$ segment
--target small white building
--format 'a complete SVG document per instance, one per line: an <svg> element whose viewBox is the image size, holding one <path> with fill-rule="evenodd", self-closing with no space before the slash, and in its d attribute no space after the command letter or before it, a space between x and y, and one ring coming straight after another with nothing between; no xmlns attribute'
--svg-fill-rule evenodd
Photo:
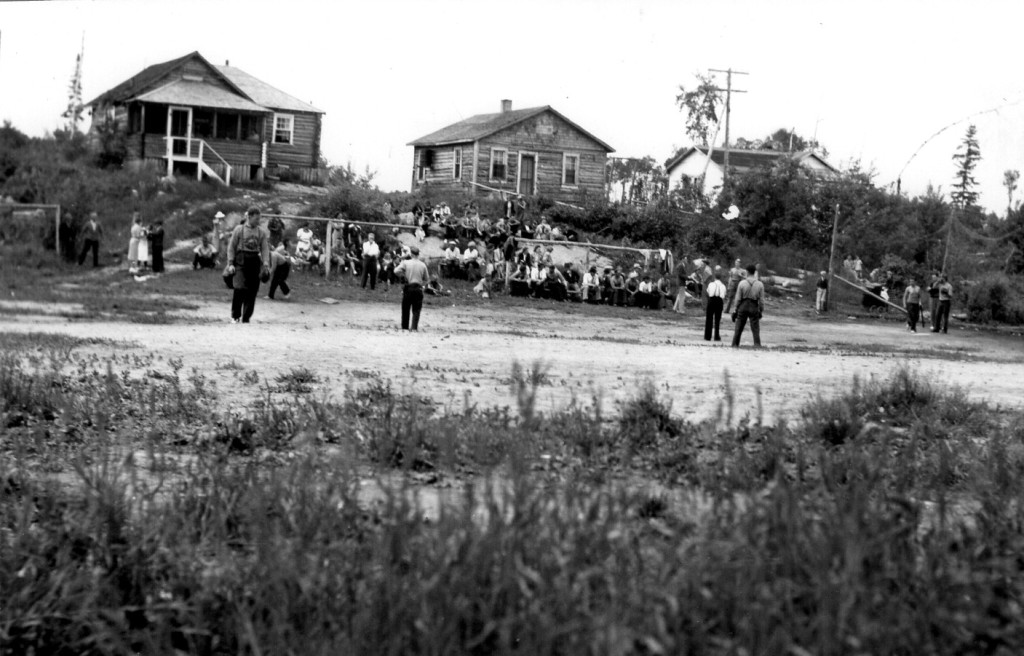
<svg viewBox="0 0 1024 656"><path fill-rule="evenodd" d="M725 151L717 148L711 152L710 163L708 163L707 147L689 147L667 162L666 169L670 191L676 189L684 179L692 181L697 179L707 171L704 183L704 193L713 198L719 193L723 184L723 177L725 162ZM747 150L729 149L729 167L733 175L741 175L746 172L764 166L770 166L782 158L789 157L794 159L813 174L828 178L838 175L838 170L830 164L820 155L813 151L788 152L768 150Z"/></svg>

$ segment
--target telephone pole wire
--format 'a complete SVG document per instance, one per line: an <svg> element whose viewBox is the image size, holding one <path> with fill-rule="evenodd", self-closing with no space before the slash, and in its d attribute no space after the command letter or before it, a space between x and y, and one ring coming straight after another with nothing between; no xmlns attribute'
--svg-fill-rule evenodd
<svg viewBox="0 0 1024 656"><path fill-rule="evenodd" d="M739 75L749 75L749 73L739 71L735 71L730 68L725 70L719 69L708 69L710 73L726 73L727 77L727 84L725 89L715 87L717 91L726 93L725 132L724 157L723 182L723 191L728 184L730 128L731 98L731 93L746 93L746 90L732 89L732 77L734 74Z"/></svg>

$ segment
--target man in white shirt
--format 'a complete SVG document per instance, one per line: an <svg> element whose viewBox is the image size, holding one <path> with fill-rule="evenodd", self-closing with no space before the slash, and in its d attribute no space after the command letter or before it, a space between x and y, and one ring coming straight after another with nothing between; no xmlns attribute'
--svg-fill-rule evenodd
<svg viewBox="0 0 1024 656"><path fill-rule="evenodd" d="M587 273L584 274L582 280L582 297L585 302L593 304L598 302L599 297L600 279L597 273L597 267L591 266Z"/></svg>
<svg viewBox="0 0 1024 656"><path fill-rule="evenodd" d="M474 241L470 241L462 257L462 262L467 274L467 279L474 283L480 277L481 273L479 258L479 252Z"/></svg>
<svg viewBox="0 0 1024 656"><path fill-rule="evenodd" d="M638 286L636 297L636 306L647 309L653 308L654 293L654 287L649 275L644 275Z"/></svg>
<svg viewBox="0 0 1024 656"><path fill-rule="evenodd" d="M536 227L535 232L535 237L538 239L546 239L550 237L551 233L551 226L549 225L546 217L542 217L540 224Z"/></svg>
<svg viewBox="0 0 1024 656"><path fill-rule="evenodd" d="M725 285L721 282L722 272L720 268L716 267L712 279L708 284L706 290L708 301L706 316L704 337L705 341L721 341L720 334L720 324L724 306L724 302L727 290Z"/></svg>
<svg viewBox="0 0 1024 656"><path fill-rule="evenodd" d="M368 276L370 280L370 289L374 291L378 274L380 250L379 246L375 240L375 236L373 232L367 234L367 240L363 243L362 250L362 262L363 266L362 271L361 287L365 289Z"/></svg>

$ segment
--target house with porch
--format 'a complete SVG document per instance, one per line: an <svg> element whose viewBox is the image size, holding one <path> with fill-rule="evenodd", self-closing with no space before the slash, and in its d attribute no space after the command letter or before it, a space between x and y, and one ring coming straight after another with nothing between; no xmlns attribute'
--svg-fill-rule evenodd
<svg viewBox="0 0 1024 656"><path fill-rule="evenodd" d="M668 177L668 188L672 191L685 181L691 182L696 180L706 173L704 180L704 193L713 197L719 193L723 185L725 166L725 150L715 149L711 151L709 163L708 148L694 146L683 149L665 163L665 171ZM812 175L827 178L835 177L839 172L819 154L811 150L796 152L791 152L772 150L744 150L730 148L728 165L731 174L741 175L751 170L766 166L770 166L784 158L791 158L795 160Z"/></svg>
<svg viewBox="0 0 1024 656"><path fill-rule="evenodd" d="M411 181L412 191L424 186L469 190L475 193L514 193L529 196L539 195L566 202L605 197L607 156L613 148L550 106L513 110L511 100L501 100L501 112L472 116L408 143L414 148Z"/></svg>
<svg viewBox="0 0 1024 656"><path fill-rule="evenodd" d="M102 125L122 132L126 138L129 158L157 162L167 170L168 175L187 175L202 179L207 176L228 185L233 181L285 176L306 182L321 182L326 172L320 168L320 145L323 111L274 87L227 62L222 66L213 65L197 51L182 57L148 67L90 101L93 134Z"/></svg>

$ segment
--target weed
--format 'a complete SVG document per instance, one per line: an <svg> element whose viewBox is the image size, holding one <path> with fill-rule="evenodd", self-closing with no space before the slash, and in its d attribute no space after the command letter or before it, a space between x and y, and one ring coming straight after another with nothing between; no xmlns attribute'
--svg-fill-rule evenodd
<svg viewBox="0 0 1024 656"><path fill-rule="evenodd" d="M312 385L318 383L319 379L315 372L308 368L304 367L294 367L288 372L278 375L275 379L279 386L279 390L285 392L299 394L308 393L312 391Z"/></svg>

